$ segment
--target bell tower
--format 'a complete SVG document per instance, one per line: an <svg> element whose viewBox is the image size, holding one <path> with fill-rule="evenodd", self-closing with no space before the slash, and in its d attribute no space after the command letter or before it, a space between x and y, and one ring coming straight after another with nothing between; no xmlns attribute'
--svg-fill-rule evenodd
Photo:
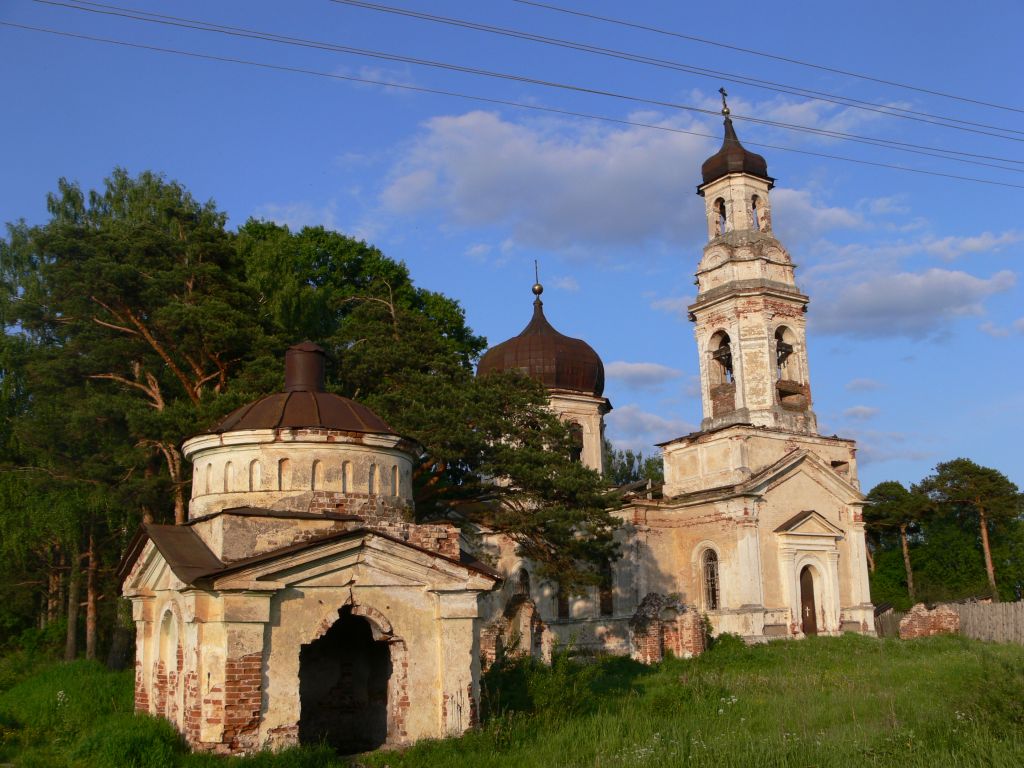
<svg viewBox="0 0 1024 768"><path fill-rule="evenodd" d="M698 291L695 303L689 307L699 352L703 413L702 432L733 424L747 424L809 434L817 434L816 418L812 410L806 344L806 310L809 299L796 286L793 263L787 251L772 234L770 193L775 181L768 174L765 158L742 147L731 120L723 88L724 141L719 151L702 164L703 182L696 192L705 199L709 238L696 274Z"/></svg>

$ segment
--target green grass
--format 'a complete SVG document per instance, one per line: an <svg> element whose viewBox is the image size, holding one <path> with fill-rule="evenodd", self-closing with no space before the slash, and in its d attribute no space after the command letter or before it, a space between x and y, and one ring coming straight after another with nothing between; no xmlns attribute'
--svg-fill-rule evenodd
<svg viewBox="0 0 1024 768"><path fill-rule="evenodd" d="M362 756L357 763L374 768L585 766L877 766L1024 766L1024 648L949 637L910 642L847 636L747 647L727 637L698 660L671 660L651 668L618 657L584 665L562 654L551 668L524 661L504 664L485 678L487 725L460 739L423 742L409 749ZM0 761L23 766L292 768L349 764L325 750L302 749L233 760L188 754L175 732L163 721L131 714L131 673L111 673L89 662L37 664L0 659Z"/></svg>

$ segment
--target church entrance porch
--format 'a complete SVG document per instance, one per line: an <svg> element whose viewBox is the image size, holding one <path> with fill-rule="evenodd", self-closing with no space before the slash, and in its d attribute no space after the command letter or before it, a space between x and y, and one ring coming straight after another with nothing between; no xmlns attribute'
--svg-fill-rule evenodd
<svg viewBox="0 0 1024 768"><path fill-rule="evenodd" d="M388 642L374 641L371 625L367 620L353 614L349 605L340 612L340 618L323 636L300 648L299 691L301 715L299 723L299 741L303 744L327 743L343 755L376 749L386 742L388 734L388 691L393 669Z"/></svg>
<svg viewBox="0 0 1024 768"><path fill-rule="evenodd" d="M801 571L800 576L802 630L805 636L817 635L817 612L814 591L814 576L811 566L804 566Z"/></svg>

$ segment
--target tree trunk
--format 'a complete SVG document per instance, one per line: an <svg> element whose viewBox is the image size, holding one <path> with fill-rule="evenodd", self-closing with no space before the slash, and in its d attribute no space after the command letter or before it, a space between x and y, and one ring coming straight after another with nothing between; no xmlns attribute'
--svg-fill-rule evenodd
<svg viewBox="0 0 1024 768"><path fill-rule="evenodd" d="M907 579L907 583L909 596L912 602L916 600L910 556L907 535L907 524L901 524L899 528L904 562Z"/></svg>
<svg viewBox="0 0 1024 768"><path fill-rule="evenodd" d="M73 554L69 559L70 573L67 594L67 629L65 651L65 660L72 661L77 657L77 622L79 603L79 591L80 577L79 558Z"/></svg>
<svg viewBox="0 0 1024 768"><path fill-rule="evenodd" d="M866 546L865 545L865 549L867 561L871 573L875 573L876 567L874 558L871 551L870 547Z"/></svg>
<svg viewBox="0 0 1024 768"><path fill-rule="evenodd" d="M995 579L994 566L992 560L987 525L987 517L983 508L979 504L978 508L981 538L988 580L991 590L991 595L993 602L999 602L1000 600Z"/></svg>
<svg viewBox="0 0 1024 768"><path fill-rule="evenodd" d="M44 626L56 621L59 617L61 608L60 592L61 588L61 576L59 566L59 556L55 553L51 560L48 577L46 611L44 621Z"/></svg>
<svg viewBox="0 0 1024 768"><path fill-rule="evenodd" d="M97 581L98 561L95 544L94 534L90 528L86 586L86 636L85 640L86 646L86 658L91 660L96 658L97 624Z"/></svg>

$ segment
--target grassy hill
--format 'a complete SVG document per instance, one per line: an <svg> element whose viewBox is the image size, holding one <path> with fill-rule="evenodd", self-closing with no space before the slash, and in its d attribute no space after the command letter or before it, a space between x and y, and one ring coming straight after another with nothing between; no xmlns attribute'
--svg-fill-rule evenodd
<svg viewBox="0 0 1024 768"><path fill-rule="evenodd" d="M952 636L905 643L847 636L747 647L728 637L698 660L672 660L649 668L618 658L583 665L563 655L549 668L527 662L507 663L486 678L486 726L462 739L423 743L403 752L383 752L356 758L357 764L379 768L583 766L878 766L1024 766L1024 647L985 644ZM0 663L0 759L21 766L60 766L290 768L350 764L325 750L303 749L230 761L187 753L168 724L131 714L131 674L108 672L90 663L34 665L17 656Z"/></svg>

